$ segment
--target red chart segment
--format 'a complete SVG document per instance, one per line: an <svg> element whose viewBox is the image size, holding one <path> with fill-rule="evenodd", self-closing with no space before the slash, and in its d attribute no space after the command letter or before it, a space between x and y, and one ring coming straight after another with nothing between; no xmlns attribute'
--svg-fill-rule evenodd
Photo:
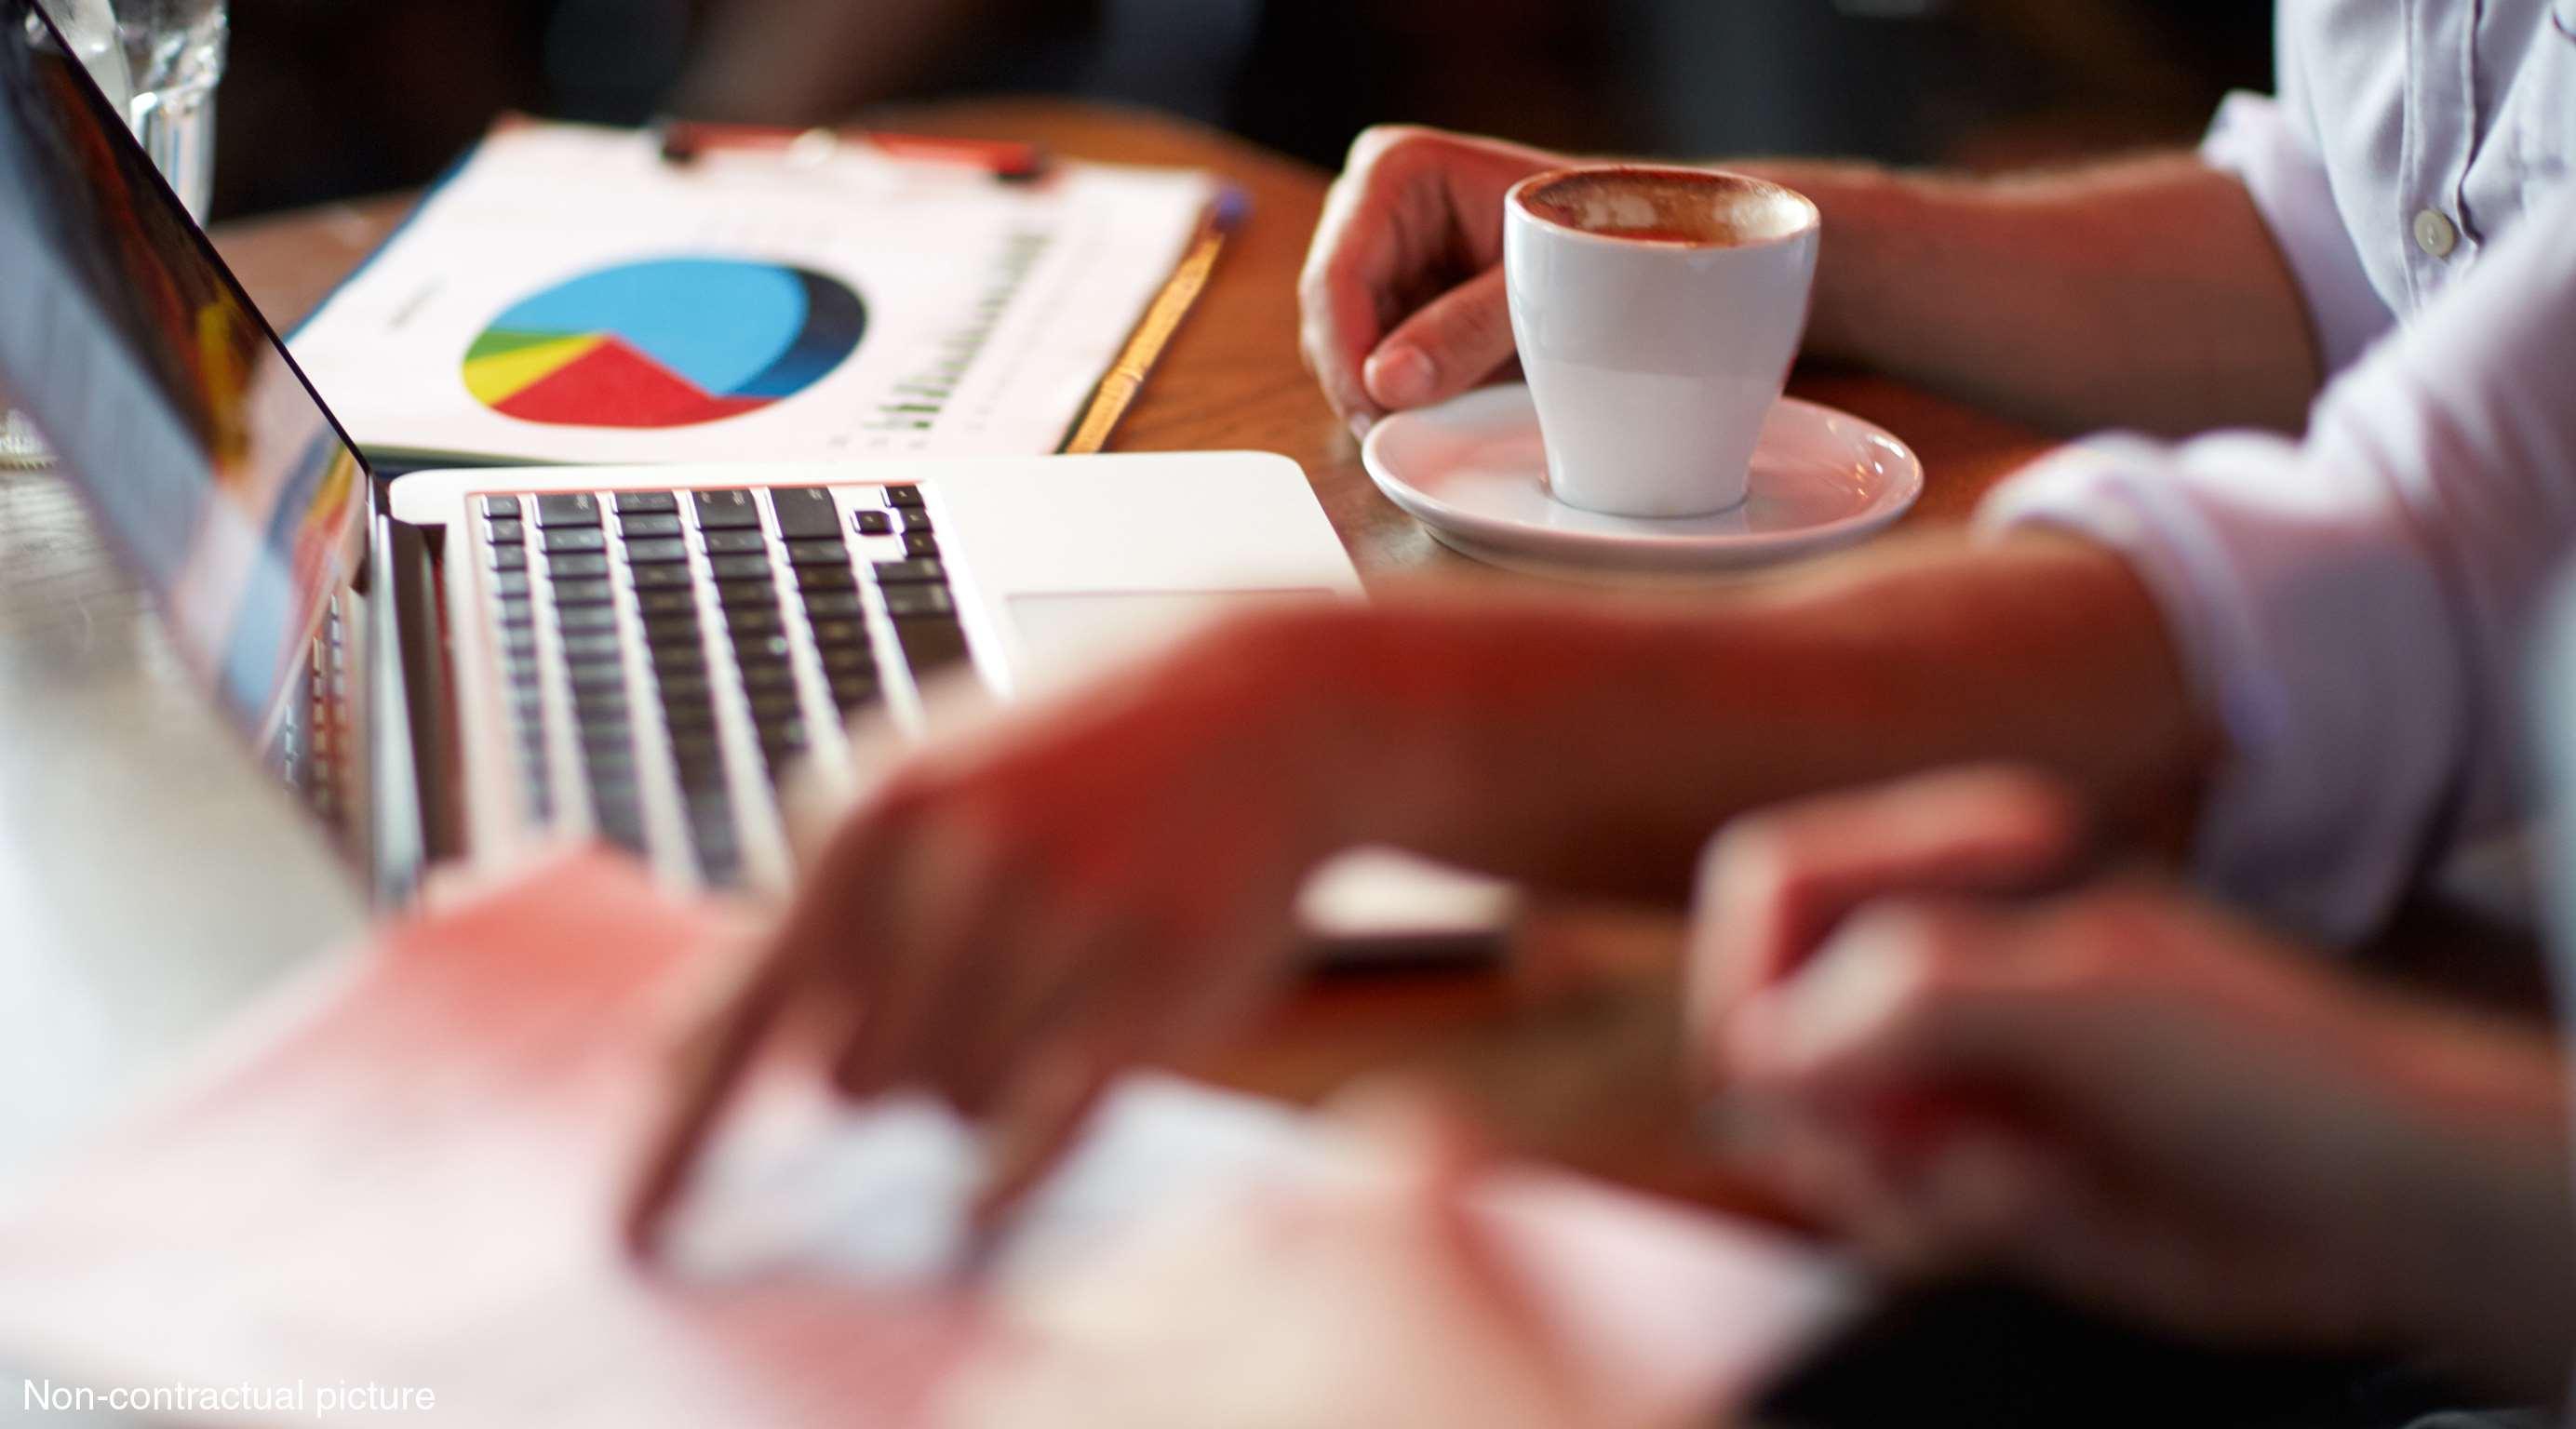
<svg viewBox="0 0 2576 1429"><path fill-rule="evenodd" d="M502 414L531 422L643 428L664 428L696 425L759 409L777 400L769 397L721 396L708 393L617 336L604 334L596 347L493 406Z"/></svg>

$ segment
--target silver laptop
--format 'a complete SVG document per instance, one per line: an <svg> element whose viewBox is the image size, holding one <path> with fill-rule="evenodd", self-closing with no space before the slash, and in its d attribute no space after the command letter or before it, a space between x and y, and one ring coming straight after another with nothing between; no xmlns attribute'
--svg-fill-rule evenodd
<svg viewBox="0 0 2576 1429"><path fill-rule="evenodd" d="M386 901L403 900L429 861L515 858L535 843L591 834L632 850L681 886L782 883L792 874L776 787L797 761L846 762L843 720L871 710L920 732L925 680L966 671L1005 697L1097 665L1131 643L1240 599L1358 592L1356 576L1298 467L1256 453L838 465L374 472L29 0L0 0L0 393L34 416L124 559L160 601L183 656L268 757L327 813Z"/></svg>

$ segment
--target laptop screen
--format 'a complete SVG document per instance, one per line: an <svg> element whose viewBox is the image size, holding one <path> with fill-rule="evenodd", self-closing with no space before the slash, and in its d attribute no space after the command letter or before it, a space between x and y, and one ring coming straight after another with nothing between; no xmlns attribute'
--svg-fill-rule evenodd
<svg viewBox="0 0 2576 1429"><path fill-rule="evenodd" d="M0 278L0 402L30 414L104 530L160 604L184 659L218 696L226 712L264 749L275 737L329 599L360 566L366 517L365 472L356 454L142 151L30 0L0 0Z"/></svg>

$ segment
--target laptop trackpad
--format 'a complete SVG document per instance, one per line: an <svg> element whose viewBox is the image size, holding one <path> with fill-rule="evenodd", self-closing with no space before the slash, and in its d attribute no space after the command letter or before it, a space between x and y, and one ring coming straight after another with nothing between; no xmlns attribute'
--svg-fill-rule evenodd
<svg viewBox="0 0 2576 1429"><path fill-rule="evenodd" d="M1006 604L1017 648L1011 672L1015 693L1023 696L1057 687L1182 636L1214 619L1263 605L1326 598L1332 593L1319 589L1020 593L1007 598Z"/></svg>

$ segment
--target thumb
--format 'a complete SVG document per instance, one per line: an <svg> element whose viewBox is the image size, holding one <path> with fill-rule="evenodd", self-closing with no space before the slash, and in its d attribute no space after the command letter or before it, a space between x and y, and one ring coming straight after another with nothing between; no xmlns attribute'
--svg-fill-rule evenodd
<svg viewBox="0 0 2576 1429"><path fill-rule="evenodd" d="M1382 341L1366 362L1362 376L1371 398L1390 411L1415 408L1443 402L1482 383L1512 357L1515 349L1502 266L1498 265L1416 311Z"/></svg>

